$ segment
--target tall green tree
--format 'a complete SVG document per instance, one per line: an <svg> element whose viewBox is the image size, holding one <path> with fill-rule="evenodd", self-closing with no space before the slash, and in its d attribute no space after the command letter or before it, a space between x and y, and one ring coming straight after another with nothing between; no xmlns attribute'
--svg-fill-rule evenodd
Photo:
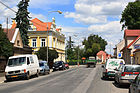
<svg viewBox="0 0 140 93"><path fill-rule="evenodd" d="M140 0L136 0L135 2L129 2L128 4L122 13L122 19L121 17L120 23L122 23L122 31L124 28L131 29L140 29Z"/></svg>
<svg viewBox="0 0 140 93"><path fill-rule="evenodd" d="M57 59L59 56L57 51L55 50L48 49L48 59L49 63L48 61L50 67L52 67L54 59ZM43 60L47 60L47 48L45 47L41 47L39 51L36 53L39 59Z"/></svg>
<svg viewBox="0 0 140 93"><path fill-rule="evenodd" d="M8 58L8 57L13 55L13 45L12 45L7 37L5 32L3 32L3 30L1 26L1 23L0 26L0 56L4 56L4 57Z"/></svg>
<svg viewBox="0 0 140 93"><path fill-rule="evenodd" d="M90 56L95 56L96 58L96 54L101 50L105 51L103 50L105 50L105 46L107 45L107 41L106 41L99 36L97 35L91 34L86 40L85 38L83 42L82 42L84 46L85 50L84 56L88 58Z"/></svg>
<svg viewBox="0 0 140 93"><path fill-rule="evenodd" d="M27 9L29 5L28 2L29 4L29 0L21 0L17 6L18 6L18 12L16 13L16 17L13 19L16 20L17 24L17 26L15 27L19 28L21 34L22 40L24 45L28 46L29 41L28 40L27 32L30 26L29 22L29 18L31 18L27 15L29 15L28 9Z"/></svg>

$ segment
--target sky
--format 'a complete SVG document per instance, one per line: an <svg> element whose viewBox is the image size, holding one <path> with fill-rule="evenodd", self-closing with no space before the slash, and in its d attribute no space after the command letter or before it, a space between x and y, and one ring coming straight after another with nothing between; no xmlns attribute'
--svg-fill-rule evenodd
<svg viewBox="0 0 140 93"><path fill-rule="evenodd" d="M79 45L83 44L81 43L83 39L88 37L91 34L99 35L100 36L108 42L108 44L106 47L106 52L110 54L110 53L113 54L113 49L117 43L119 43L123 38L123 31L121 31L121 26L120 21L122 12L125 8L127 6L128 2L132 2L136 0L30 0L28 10L30 13L30 17L32 17L32 19L37 18L44 22L51 21L52 21L52 17L55 17L57 26L62 28L62 33L65 34L67 41L69 36L71 36L76 45ZM8 16L9 20L9 28L11 25L12 19L10 19L15 17L15 13L7 8L1 4L0 5L0 24L2 24L4 28L5 26L6 28L6 19ZM4 3L14 10L16 11L18 10L17 5L18 4L20 0L0 0L0 1ZM49 13L51 11L56 11L59 10L63 12L63 14L58 14L57 12Z"/></svg>

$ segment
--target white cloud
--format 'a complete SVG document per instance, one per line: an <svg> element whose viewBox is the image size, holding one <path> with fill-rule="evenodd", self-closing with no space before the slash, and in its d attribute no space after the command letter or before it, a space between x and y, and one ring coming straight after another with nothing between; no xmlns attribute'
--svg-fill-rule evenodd
<svg viewBox="0 0 140 93"><path fill-rule="evenodd" d="M110 22L106 23L108 24L94 25L90 25L88 28L89 31L98 32L110 33L114 32L112 33L116 33L120 31L121 31L121 25L119 21L114 21Z"/></svg>

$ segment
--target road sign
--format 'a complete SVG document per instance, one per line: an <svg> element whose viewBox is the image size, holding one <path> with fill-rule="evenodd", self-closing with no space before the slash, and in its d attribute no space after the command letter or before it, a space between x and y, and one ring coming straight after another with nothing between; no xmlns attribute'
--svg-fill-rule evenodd
<svg viewBox="0 0 140 93"><path fill-rule="evenodd" d="M135 44L134 47L134 49L140 49L140 44Z"/></svg>
<svg viewBox="0 0 140 93"><path fill-rule="evenodd" d="M120 54L119 52L118 57L121 57L121 53Z"/></svg>

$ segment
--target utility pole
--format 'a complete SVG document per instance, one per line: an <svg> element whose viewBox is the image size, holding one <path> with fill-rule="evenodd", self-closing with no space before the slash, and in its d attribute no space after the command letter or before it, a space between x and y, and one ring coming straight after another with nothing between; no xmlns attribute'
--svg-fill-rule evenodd
<svg viewBox="0 0 140 93"><path fill-rule="evenodd" d="M7 29L7 33L6 33L8 37L8 16L6 19Z"/></svg>

